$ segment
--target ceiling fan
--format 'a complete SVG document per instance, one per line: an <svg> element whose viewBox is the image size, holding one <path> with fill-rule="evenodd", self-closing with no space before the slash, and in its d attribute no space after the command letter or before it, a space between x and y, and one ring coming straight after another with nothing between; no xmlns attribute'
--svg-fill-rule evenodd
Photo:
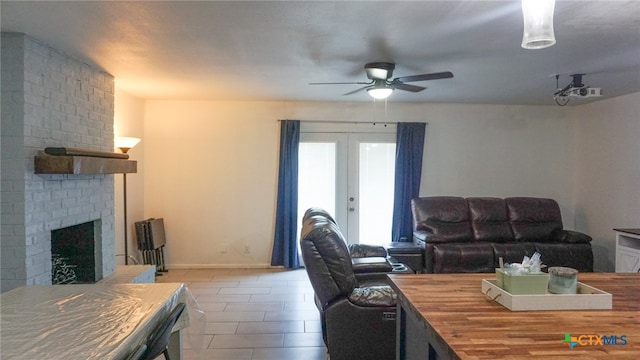
<svg viewBox="0 0 640 360"><path fill-rule="evenodd" d="M310 83L310 85L324 85L347 84L367 85L342 95L350 95L365 90L373 97L377 99L385 99L396 89L413 92L419 92L426 89L425 87L409 84L407 82L414 82L441 79L452 78L452 72L442 72L426 74L398 77L391 79L395 65L394 63L383 62L367 63L364 68L368 78L371 81L365 82L336 82Z"/></svg>

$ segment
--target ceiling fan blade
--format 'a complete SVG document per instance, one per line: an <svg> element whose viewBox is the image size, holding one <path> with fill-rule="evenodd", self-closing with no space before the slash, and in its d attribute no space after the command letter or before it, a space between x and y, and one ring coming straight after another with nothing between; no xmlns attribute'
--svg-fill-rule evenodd
<svg viewBox="0 0 640 360"><path fill-rule="evenodd" d="M424 87L413 85L401 83L397 83L399 84L395 84L391 86L397 89L413 92L418 92L422 91L426 89L426 87Z"/></svg>
<svg viewBox="0 0 640 360"><path fill-rule="evenodd" d="M446 71L448 72L443 72L427 74L407 76L395 78L393 81L395 82L398 81L403 83L406 82L411 82L431 80L440 79L453 78L453 73Z"/></svg>
<svg viewBox="0 0 640 360"><path fill-rule="evenodd" d="M347 93L343 94L343 96L351 95L364 90L367 89L374 87L374 85L369 85L362 87Z"/></svg>
<svg viewBox="0 0 640 360"><path fill-rule="evenodd" d="M364 85L369 85L373 83L373 81L371 82L319 82L309 83L309 85L351 85L355 84Z"/></svg>

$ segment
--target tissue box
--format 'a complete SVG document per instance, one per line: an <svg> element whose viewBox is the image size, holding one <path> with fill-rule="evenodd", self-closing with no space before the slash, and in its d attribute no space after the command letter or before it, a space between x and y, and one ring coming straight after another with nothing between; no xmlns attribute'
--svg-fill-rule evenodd
<svg viewBox="0 0 640 360"><path fill-rule="evenodd" d="M499 268L495 268L496 276L496 285L511 294L518 295L546 294L549 280L549 275L545 273L521 275L510 275Z"/></svg>

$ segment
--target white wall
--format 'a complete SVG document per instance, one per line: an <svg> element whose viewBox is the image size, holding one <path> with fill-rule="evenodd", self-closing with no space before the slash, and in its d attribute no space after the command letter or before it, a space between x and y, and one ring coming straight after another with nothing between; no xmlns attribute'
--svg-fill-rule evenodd
<svg viewBox="0 0 640 360"><path fill-rule="evenodd" d="M145 219L144 214L144 160L143 162L145 144L143 124L144 118L144 101L119 89L116 81L114 111L114 131L115 137L137 137L143 140L128 152L131 160L137 160L137 174L127 174L127 231L128 253L140 261L142 260L137 249L134 227L134 222ZM123 174L115 174L114 179L115 220L116 248L116 264L124 264L124 248L124 199Z"/></svg>
<svg viewBox="0 0 640 360"><path fill-rule="evenodd" d="M576 171L574 176L576 200L576 221L578 229L591 235L594 239L593 243L596 271L615 271L615 236L613 228L640 228L640 93L633 94L572 108L571 117L576 125Z"/></svg>
<svg viewBox="0 0 640 360"><path fill-rule="evenodd" d="M253 103L181 102L149 101L146 106L145 121L145 216L150 217L163 217L167 239L166 262L173 267L243 264L247 266L260 265L264 266L270 262L275 202L278 132L278 104ZM244 254L244 247L249 245L250 253Z"/></svg>
<svg viewBox="0 0 640 360"><path fill-rule="evenodd" d="M434 105L425 107L429 123L427 130L420 196L449 195L468 197L473 196L489 196L500 197L523 196L546 197L556 199L560 204L565 227L574 228L571 175L573 171L573 139L571 122L566 120L564 115L565 109L557 107L530 106L470 105Z"/></svg>
<svg viewBox="0 0 640 360"><path fill-rule="evenodd" d="M167 262L172 267L231 266L265 266L270 263L275 206L279 129L278 119L361 121L375 120L371 103L224 102L166 101L146 101L144 127L144 165L145 217L164 217L167 234ZM555 198L560 204L566 228L574 228L573 194L574 138L572 121L564 116L568 108L550 107L483 105L399 104L389 103L388 116L390 121L428 121L421 195L498 196L543 196ZM250 246L250 254L243 253L245 245ZM378 112L375 119L380 122L384 117Z"/></svg>

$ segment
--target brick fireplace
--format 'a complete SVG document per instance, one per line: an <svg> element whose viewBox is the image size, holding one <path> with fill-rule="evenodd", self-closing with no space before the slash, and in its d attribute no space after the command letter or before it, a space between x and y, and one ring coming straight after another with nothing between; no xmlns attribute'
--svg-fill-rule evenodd
<svg viewBox="0 0 640 360"><path fill-rule="evenodd" d="M113 152L114 81L111 75L64 54L24 34L2 33L1 61L2 119L0 133L2 138L1 159L2 170L1 185L1 292L20 286L52 284L52 266L51 239L54 230L94 221L99 256L98 277L110 275L115 269L114 189L113 175L34 174L34 157L46 147L70 147Z"/></svg>

